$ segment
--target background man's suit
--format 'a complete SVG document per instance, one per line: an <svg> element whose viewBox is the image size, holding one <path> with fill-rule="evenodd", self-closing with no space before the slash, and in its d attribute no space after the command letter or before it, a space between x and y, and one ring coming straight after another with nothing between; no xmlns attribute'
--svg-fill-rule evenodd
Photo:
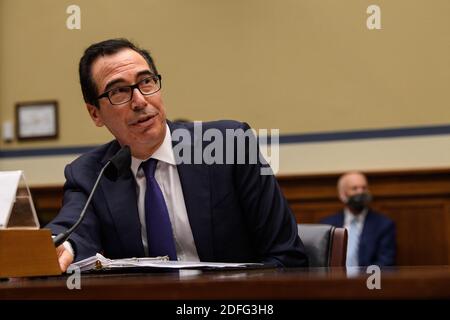
<svg viewBox="0 0 450 320"><path fill-rule="evenodd" d="M364 223L363 229L360 237L359 244L358 260L360 266L366 266L373 265L386 266L395 265L396 249L396 234L395 225L393 221L369 208ZM321 223L328 224L338 227L344 227L344 212L341 211L336 214L322 220Z"/></svg>
<svg viewBox="0 0 450 320"><path fill-rule="evenodd" d="M198 254L201 261L246 262L264 262L287 266L306 266L307 260L303 245L298 237L295 219L286 202L273 175L260 175L262 165L258 160L258 164L181 164L177 166L187 211ZM101 252L109 258L138 257L144 255L137 205L136 185L130 169L129 174L114 182L103 178L83 222L70 238L75 250L77 261ZM65 172L66 179L63 206L59 214L48 226L55 235L74 225L101 168L120 148L119 143L115 140L83 155L66 167ZM225 138L225 129L249 129L249 125L233 121L202 122L203 130L214 128L220 130ZM188 129L193 137L193 123L174 123L168 122L171 132L178 128ZM191 142L181 141L191 146Z"/></svg>

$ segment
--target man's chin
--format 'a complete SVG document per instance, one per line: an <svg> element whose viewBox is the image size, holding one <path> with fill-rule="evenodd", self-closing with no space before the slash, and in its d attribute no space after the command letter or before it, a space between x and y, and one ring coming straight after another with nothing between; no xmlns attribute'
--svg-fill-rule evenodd
<svg viewBox="0 0 450 320"><path fill-rule="evenodd" d="M155 128L151 128L134 137L130 140L130 145L143 146L148 146L153 147L153 146L161 144L163 142L165 135L158 130L155 130Z"/></svg>

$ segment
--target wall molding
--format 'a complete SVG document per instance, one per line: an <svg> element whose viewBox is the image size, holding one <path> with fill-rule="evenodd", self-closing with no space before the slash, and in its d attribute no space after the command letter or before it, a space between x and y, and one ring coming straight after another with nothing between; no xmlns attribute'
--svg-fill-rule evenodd
<svg viewBox="0 0 450 320"><path fill-rule="evenodd" d="M404 137L431 136L442 135L450 135L450 125L437 125L433 126L427 126L405 127L380 129L341 131L316 133L296 134L280 135L279 144L295 144L320 143L334 141L364 140L367 139L386 139ZM88 145L86 146L75 146L48 148L31 148L4 150L0 151L0 159L5 158L30 157L39 156L52 156L76 154L81 154L91 150L100 145Z"/></svg>

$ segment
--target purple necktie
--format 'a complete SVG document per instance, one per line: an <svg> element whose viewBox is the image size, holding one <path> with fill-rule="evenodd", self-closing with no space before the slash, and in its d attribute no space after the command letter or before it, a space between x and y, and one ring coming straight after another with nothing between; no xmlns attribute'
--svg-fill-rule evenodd
<svg viewBox="0 0 450 320"><path fill-rule="evenodd" d="M177 260L177 258L172 229L167 207L161 190L154 176L158 159L150 159L145 162L141 163L146 176L145 210L148 245L149 256L151 257L168 255L171 260Z"/></svg>

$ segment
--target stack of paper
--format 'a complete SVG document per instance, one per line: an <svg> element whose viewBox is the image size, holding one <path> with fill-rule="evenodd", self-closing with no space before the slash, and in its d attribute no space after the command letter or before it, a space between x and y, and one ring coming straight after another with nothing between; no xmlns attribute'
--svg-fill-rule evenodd
<svg viewBox="0 0 450 320"><path fill-rule="evenodd" d="M255 267L260 267L264 265L260 263L229 263L205 262L170 261L168 256L156 257L133 258L121 259L109 259L98 253L96 255L72 264L74 266L79 267L81 272L86 271L124 268L145 267L162 268L181 269L210 268L217 268L221 269L232 268Z"/></svg>

